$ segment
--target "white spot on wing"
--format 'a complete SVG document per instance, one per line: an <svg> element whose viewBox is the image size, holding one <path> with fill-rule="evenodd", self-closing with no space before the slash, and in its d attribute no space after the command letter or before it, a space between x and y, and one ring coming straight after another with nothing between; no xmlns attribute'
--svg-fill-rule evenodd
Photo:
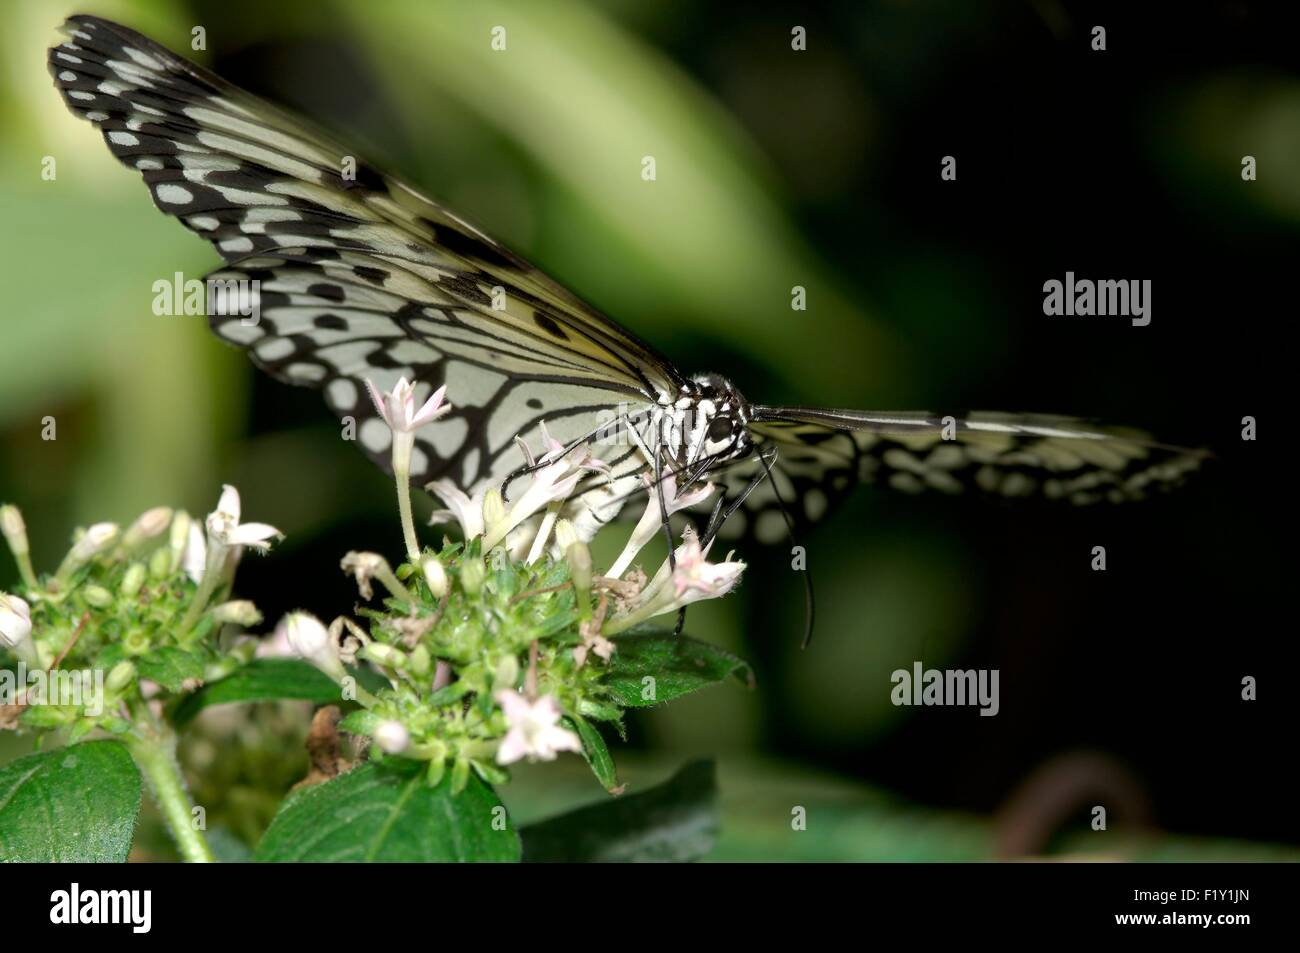
<svg viewBox="0 0 1300 953"><path fill-rule="evenodd" d="M376 453L387 451L391 444L391 431L385 422L377 418L369 418L362 423L359 433L360 440L365 448L370 451Z"/></svg>
<svg viewBox="0 0 1300 953"><path fill-rule="evenodd" d="M190 191L181 186L171 183L160 183L155 188L155 194L159 201L169 204L182 205L192 202L194 197Z"/></svg>

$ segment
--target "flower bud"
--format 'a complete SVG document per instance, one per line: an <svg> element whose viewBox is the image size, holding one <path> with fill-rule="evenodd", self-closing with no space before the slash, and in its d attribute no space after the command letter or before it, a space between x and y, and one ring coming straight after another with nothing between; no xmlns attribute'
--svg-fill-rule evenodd
<svg viewBox="0 0 1300 953"><path fill-rule="evenodd" d="M285 616L280 625L286 635L289 645L296 653L305 658L311 658L328 649L330 640L326 628L317 618L306 612L294 612Z"/></svg>
<svg viewBox="0 0 1300 953"><path fill-rule="evenodd" d="M170 557L170 572L175 572L181 567L190 537L190 529L193 524L191 516L185 510L175 511L170 527L168 549Z"/></svg>
<svg viewBox="0 0 1300 953"><path fill-rule="evenodd" d="M565 550L565 558L568 563L575 589L581 599L585 600L588 596L592 586L593 578L592 559L590 551L586 544L579 541L571 544Z"/></svg>
<svg viewBox="0 0 1300 953"><path fill-rule="evenodd" d="M166 548L159 548L151 554L148 565L148 571L150 578L160 581L172 573L170 550Z"/></svg>
<svg viewBox="0 0 1300 953"><path fill-rule="evenodd" d="M31 563L28 538L24 518L16 506L8 505L0 506L0 529L11 550L23 581L30 589L38 588L37 580Z"/></svg>
<svg viewBox="0 0 1300 953"><path fill-rule="evenodd" d="M432 666L432 658L428 649L425 645L419 644L410 652L410 670L414 675L422 677L428 674Z"/></svg>
<svg viewBox="0 0 1300 953"><path fill-rule="evenodd" d="M500 491L495 487L487 490L484 496L482 507L484 526L489 530L506 517L506 509Z"/></svg>
<svg viewBox="0 0 1300 953"><path fill-rule="evenodd" d="M18 507L8 504L0 507L0 529L15 557L29 552L29 543L26 530L25 522Z"/></svg>
<svg viewBox="0 0 1300 953"><path fill-rule="evenodd" d="M113 595L109 590L97 585L91 585L85 587L81 590L83 598L87 604L95 608L105 608L112 604L113 600Z"/></svg>
<svg viewBox="0 0 1300 953"><path fill-rule="evenodd" d="M134 598L140 591L145 581L146 573L145 566L137 562L130 565L124 574L119 587L120 593L127 598Z"/></svg>
<svg viewBox="0 0 1300 953"><path fill-rule="evenodd" d="M439 559L435 556L427 556L421 564L425 580L433 596L439 600L448 592L448 580L444 569Z"/></svg>
<svg viewBox="0 0 1300 953"><path fill-rule="evenodd" d="M382 667L399 670L405 668L408 663L407 655L397 648L383 643L371 642L359 652L360 656L369 660Z"/></svg>
<svg viewBox="0 0 1300 953"><path fill-rule="evenodd" d="M119 693L133 683L138 671L132 662L124 660L116 664L107 675L105 684L108 690L115 693Z"/></svg>
<svg viewBox="0 0 1300 953"><path fill-rule="evenodd" d="M122 538L122 547L128 551L136 549L144 543L158 536L167 529L173 514L171 509L167 507L155 507L140 515L125 532Z"/></svg>
<svg viewBox="0 0 1300 953"><path fill-rule="evenodd" d="M466 593L475 597L481 589L486 577L486 567L481 557L467 557L462 562L460 570L460 582Z"/></svg>
<svg viewBox="0 0 1300 953"><path fill-rule="evenodd" d="M410 744L409 730L400 722L395 720L385 720L378 725L373 735L374 742L381 750L388 754L398 754L407 749Z"/></svg>
<svg viewBox="0 0 1300 953"><path fill-rule="evenodd" d="M245 627L257 625L262 621L262 615L253 602L246 600L232 600L216 606L213 610L214 620L219 623L230 623Z"/></svg>
<svg viewBox="0 0 1300 953"><path fill-rule="evenodd" d="M35 657L34 643L31 638L32 627L29 607L26 601L17 596L0 592L0 645L6 646L26 661Z"/></svg>
<svg viewBox="0 0 1300 953"><path fill-rule="evenodd" d="M105 522L92 525L78 537L58 570L58 577L65 580L115 541L120 533L115 524Z"/></svg>
<svg viewBox="0 0 1300 953"><path fill-rule="evenodd" d="M336 645L323 624L314 616L309 613L298 611L287 614L281 621L274 636L286 641L292 650L330 677L337 681L347 674L338 656Z"/></svg>
<svg viewBox="0 0 1300 953"><path fill-rule="evenodd" d="M561 518L556 521L554 532L557 546L561 552L566 552L570 546L579 541L577 533L572 524L568 519Z"/></svg>
<svg viewBox="0 0 1300 953"><path fill-rule="evenodd" d="M514 654L502 656L496 668L494 676L494 689L514 688L518 682L520 669L518 661Z"/></svg>

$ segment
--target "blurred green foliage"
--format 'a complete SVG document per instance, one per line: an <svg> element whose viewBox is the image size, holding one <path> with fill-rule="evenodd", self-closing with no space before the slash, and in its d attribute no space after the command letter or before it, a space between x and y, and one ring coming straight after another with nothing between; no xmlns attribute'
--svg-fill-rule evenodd
<svg viewBox="0 0 1300 953"><path fill-rule="evenodd" d="M282 99L467 216L690 369L730 373L757 399L848 406L909 406L998 393L1010 345L994 276L973 249L893 239L907 229L857 179L886 160L890 116L883 101L924 97L945 79L946 56L957 42L978 46L989 27L965 4L850 4L842 41L818 35L827 52L803 69L773 54L788 47L788 17L762 15L722 28L693 5L598 2L185 3L178 0L21 0L8 4L0 45L0 186L4 199L0 254L6 312L0 319L0 498L24 507L39 565L61 553L74 524L127 519L159 503L205 512L223 481L238 484L248 507L287 531L287 545L245 571L268 580L294 563L301 580L332 570L338 533L361 526L386 535L344 544L398 547L387 481L339 439L316 398L258 381L242 357L210 337L200 319L152 315L152 282L178 271L197 277L217 263L214 252L153 209L137 176L115 163L95 132L63 109L45 71L44 52L71 11L114 17L209 65L214 54L264 80L257 91ZM814 554L822 618L814 653L797 652L802 606L799 582L758 569L739 595L691 612L690 631L742 656L760 655L760 690L712 689L640 720L637 738L659 752L721 754L724 818L721 857L987 857L987 833L972 819L884 809L880 797L848 782L827 782L836 822L790 839L788 808L821 782L801 767L749 761L772 731L821 753L887 736L911 715L862 685L918 658L941 667L968 649L967 620L990 609L977 591L981 556L946 521L905 507L897 518L873 497L856 499ZM1150 103L1152 156L1191 208L1251 130L1262 159L1295 169L1297 84L1270 73L1172 81ZM1222 206L1226 217L1294 226L1300 206L1294 173ZM852 195L861 210L830 249L802 238L839 198ZM1047 2L1011 14L1059 32L1069 26L1061 5ZM547 802L546 787L524 781L506 794L514 811ZM204 24L210 52L188 54L189 29ZM488 31L507 23L509 56L492 52ZM791 286L806 287L810 311L791 315ZM1089 370L1100 379L1138 358L1119 356ZM1125 411L1124 398L1101 396L1089 412ZM640 179L643 156L656 157L657 182ZM622 542L607 537L595 551L607 563ZM43 417L57 419L58 440L41 440ZM57 160L57 180L41 180L43 157ZM852 58L870 56L874 87ZM775 790L775 778L794 778L795 791ZM16 574L0 563L0 588ZM746 617L747 598L766 606Z"/></svg>

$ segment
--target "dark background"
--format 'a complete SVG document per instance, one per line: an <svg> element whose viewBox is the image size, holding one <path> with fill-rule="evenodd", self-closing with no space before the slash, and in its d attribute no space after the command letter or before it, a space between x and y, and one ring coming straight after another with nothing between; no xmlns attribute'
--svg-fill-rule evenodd
<svg viewBox="0 0 1300 953"><path fill-rule="evenodd" d="M1086 829L1089 805L1105 802L1117 818L1177 834L1300 843L1289 767L1294 748L1290 533L1294 470L1282 459L1300 184L1300 69L1291 29L1264 4L829 3L796 13L784 6L608 3L530 18L568 40L594 16L593 36L566 48L599 70L631 76L588 147L595 170L609 149L657 150L624 130L644 95L661 93L739 159L737 178L709 177L701 195L762 194L791 259L730 260L750 223L726 220L702 277L630 250L628 234L665 242L720 222L701 220L689 194L668 193L672 215L618 232L554 166L481 99L499 91L490 76L430 74L383 38L407 14L390 8L384 28L353 30L362 8L288 4L80 4L180 46L191 22L208 25L207 63L229 79L305 113L381 163L450 202L689 369L726 373L752 400L886 409L979 408L1067 413L1146 428L1166 442L1212 448L1217 459L1183 490L1146 504L1084 509L1002 506L864 490L806 540L821 620L812 648L799 652L803 590L784 550L742 553L751 566L740 594L691 617L689 630L754 660L758 691L720 689L633 722L632 747L669 764L696 750L749 769L732 786L779 784L891 793L918 809L955 809L1001 819L999 830ZM264 380L191 325L169 331L205 383L146 384L142 404L175 403L197 417L161 435L105 424L104 394L71 369L58 389L22 391L0 415L0 497L23 505L47 562L55 561L73 521L131 516L89 507L176 500L202 513L226 480L245 490L245 513L291 531L280 551L241 569L240 588L271 620L301 604L325 618L353 607L336 562L346 549L397 548L389 482L340 441L317 395ZM201 273L216 257L151 212L144 190L126 171L108 170L91 190L77 177L54 198L32 189L31 218L53 228L40 203L65 202L64 221L80 222L91 191L149 232L94 245L83 235L64 251L68 301L87 316L81 334L102 333L109 312L92 271L135 264L139 274ZM888 673L917 659L928 667L1000 669L1001 714L984 719L968 708L891 708ZM1069 271L1081 278L1151 279L1152 324L1138 328L1122 317L1044 317L1042 284ZM158 458L168 480L117 477L118 495L98 497L82 467L114 466L113 434L134 433L136 457L173 441L206 440L204 452ZM17 164L45 152L58 104L52 90L36 85L33 127L11 147ZM738 281L734 308L719 309L706 288L762 265L774 283ZM453 3L450 30L511 21L509 4L467 14ZM65 169L103 144L67 132ZM35 436L46 412L67 427L57 450ZM616 34L648 58L627 64L600 43ZM789 311L789 286L810 285L809 311ZM23 257L8 253L5 285L25 283ZM556 137L579 101L556 98ZM140 289L112 299L133 315L143 309ZM409 4L412 36L437 18ZM1260 440L1240 440L1242 416L1259 418ZM789 50L793 23L807 27L808 51ZM1257 157L1258 182L1241 181L1241 156ZM942 156L957 157L957 181L939 180ZM1089 570L1094 545L1107 547L1107 572ZM1259 680L1259 701L1241 700L1242 677ZM1092 25L1106 26L1106 51L1090 50ZM560 68L534 73L536 84L563 81ZM1046 786L1015 799L1035 771ZM2 319L10 343L22 313Z"/></svg>

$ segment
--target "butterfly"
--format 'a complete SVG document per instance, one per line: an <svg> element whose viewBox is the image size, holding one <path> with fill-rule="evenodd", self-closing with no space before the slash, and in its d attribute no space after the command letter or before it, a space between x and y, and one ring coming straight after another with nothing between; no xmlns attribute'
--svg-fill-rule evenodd
<svg viewBox="0 0 1300 953"><path fill-rule="evenodd" d="M217 336L246 350L254 364L282 382L319 388L332 412L355 422L358 442L377 464L388 468L391 434L366 396L366 379L387 391L400 377L419 381L417 402L445 384L455 409L417 434L411 478L475 497L527 470L529 457L517 438L594 446L609 468L578 485L565 510L581 538L589 538L636 496L712 481L723 488L711 524L769 543L824 517L856 484L873 482L903 492L1053 499L1075 504L1136 499L1176 483L1200 464L1203 453L1160 445L1138 432L1107 428L1068 417L1002 414L881 413L754 404L718 374L686 375L664 356L449 210L291 116L122 25L91 16L73 16L62 27L68 39L49 51L49 68L68 108L98 127L114 157L141 173L157 207L212 243L226 265L208 277L210 322ZM212 288L255 288L260 313L254 321L241 311L211 307Z"/></svg>

